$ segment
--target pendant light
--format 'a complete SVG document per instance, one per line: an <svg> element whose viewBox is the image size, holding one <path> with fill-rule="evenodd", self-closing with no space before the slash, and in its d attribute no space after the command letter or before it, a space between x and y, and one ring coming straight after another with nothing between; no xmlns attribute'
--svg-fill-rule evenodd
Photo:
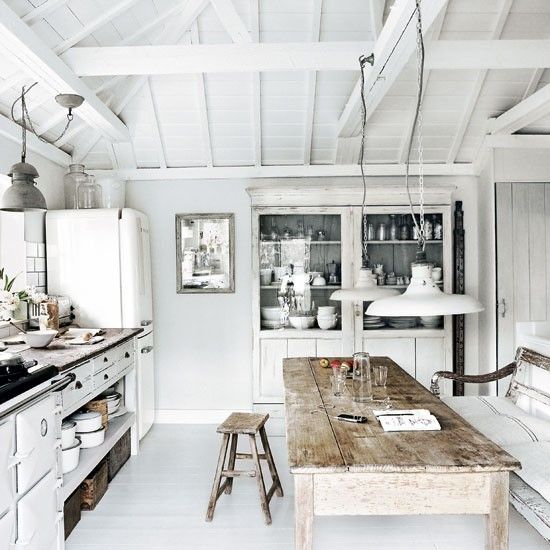
<svg viewBox="0 0 550 550"><path fill-rule="evenodd" d="M425 250L424 211L424 195L422 128L422 101L424 62L424 46L422 34L422 22L420 4L422 0L416 0L416 20L418 88L415 115L409 141L405 175L406 189L412 216L418 235L418 248L415 261L411 265L412 276L410 284L402 295L379 300L371 304L367 310L367 314L372 315L397 317L402 316L433 316L463 314L480 312L484 309L481 303L469 295L453 294L448 294L441 291L433 280L431 274L432 266L427 260ZM409 188L409 177L410 161L414 131L418 124L419 182L419 223L416 219Z"/></svg>
<svg viewBox="0 0 550 550"><path fill-rule="evenodd" d="M378 281L372 270L369 266L369 259L367 249L367 227L366 204L366 177L364 171L364 156L366 132L366 105L364 91L364 69L367 62L372 66L374 62L374 53L367 57L361 56L359 59L361 74L361 96L362 118L362 127L360 153L359 161L361 172L363 188L363 193L361 214L363 239L362 237L362 266L359 272L358 278L354 287L340 289L332 293L330 299L334 301L371 301L399 294L397 290L378 286Z"/></svg>
<svg viewBox="0 0 550 550"><path fill-rule="evenodd" d="M35 178L39 176L38 172L32 164L26 162L27 142L27 127L36 134L29 116L26 103L26 94L38 83L34 83L27 88L23 86L21 94L13 103L11 109L11 116L14 122L18 123L22 129L22 138L21 161L11 166L8 175L12 181L11 185L4 193L0 202L0 210L13 212L42 211L47 209L46 201L42 193L36 186ZM59 140L66 132L73 119L72 109L81 105L84 100L81 96L74 94L59 94L54 98L59 105L68 109L66 126L61 134L54 142ZM14 114L15 105L21 100L21 121L16 121ZM43 137L36 135L41 140L47 142Z"/></svg>

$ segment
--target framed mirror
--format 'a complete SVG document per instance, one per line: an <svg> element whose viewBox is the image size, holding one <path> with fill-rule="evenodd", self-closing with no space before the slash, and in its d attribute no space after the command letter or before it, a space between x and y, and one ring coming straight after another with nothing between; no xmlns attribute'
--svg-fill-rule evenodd
<svg viewBox="0 0 550 550"><path fill-rule="evenodd" d="M177 293L231 293L235 291L234 276L234 214L223 214L176 214L176 269Z"/></svg>

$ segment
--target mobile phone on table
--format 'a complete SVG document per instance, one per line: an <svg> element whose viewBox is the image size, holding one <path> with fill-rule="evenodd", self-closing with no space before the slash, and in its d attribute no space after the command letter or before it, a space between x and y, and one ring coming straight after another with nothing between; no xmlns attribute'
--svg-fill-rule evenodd
<svg viewBox="0 0 550 550"><path fill-rule="evenodd" d="M366 423L368 419L366 417L358 415L346 414L338 414L337 419L342 421L354 423Z"/></svg>

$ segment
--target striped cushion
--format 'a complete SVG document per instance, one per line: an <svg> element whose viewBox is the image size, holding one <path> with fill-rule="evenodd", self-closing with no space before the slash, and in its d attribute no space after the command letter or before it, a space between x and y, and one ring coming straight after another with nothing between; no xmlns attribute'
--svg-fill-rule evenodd
<svg viewBox="0 0 550 550"><path fill-rule="evenodd" d="M540 441L550 441L550 422L535 417L527 413L517 406L509 398L489 396L466 396L464 397L442 397L443 401L488 438L501 446Z"/></svg>

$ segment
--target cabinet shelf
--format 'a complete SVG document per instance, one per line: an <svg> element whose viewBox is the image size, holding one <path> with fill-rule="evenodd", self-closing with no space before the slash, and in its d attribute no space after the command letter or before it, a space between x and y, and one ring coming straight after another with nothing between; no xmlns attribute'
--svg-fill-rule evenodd
<svg viewBox="0 0 550 550"><path fill-rule="evenodd" d="M313 241L315 240L308 241L303 238L291 238L289 239L283 239L276 241L271 241L263 240L259 242L263 245L267 244L276 245L282 243L287 243L292 242L298 240L302 240L307 243L311 245L341 245L341 240Z"/></svg>
<svg viewBox="0 0 550 550"><path fill-rule="evenodd" d="M339 285L332 285L320 286L310 285L310 289L313 290L337 290L341 288L341 286ZM261 291L262 290L279 290L281 286L269 285L267 286L260 286Z"/></svg>
<svg viewBox="0 0 550 550"><path fill-rule="evenodd" d="M337 339L342 337L342 331L339 329L333 329L323 330L318 328L314 328L302 330L292 328L270 329L262 329L259 332L260 338L265 338L274 339L278 338L285 339L300 338L323 339Z"/></svg>
<svg viewBox="0 0 550 550"><path fill-rule="evenodd" d="M135 413L129 412L115 418L109 419L109 424L105 434L105 438L104 443L96 447L81 450L79 463L76 469L68 473L63 476L63 485L62 490L63 498L65 501L87 476L101 461L120 439L124 433L135 423Z"/></svg>
<svg viewBox="0 0 550 550"><path fill-rule="evenodd" d="M388 327L377 329L363 329L362 334L363 338L368 339L369 337L374 338L413 338L417 337L426 338L441 338L445 336L445 329L442 327L434 329L419 327L408 329L399 329Z"/></svg>
<svg viewBox="0 0 550 550"><path fill-rule="evenodd" d="M418 240L382 240L384 241L378 240L367 240L367 244L377 245L394 244L407 244L409 245L414 244L418 244ZM436 244L441 245L443 244L443 240L427 240L424 244L429 245Z"/></svg>

